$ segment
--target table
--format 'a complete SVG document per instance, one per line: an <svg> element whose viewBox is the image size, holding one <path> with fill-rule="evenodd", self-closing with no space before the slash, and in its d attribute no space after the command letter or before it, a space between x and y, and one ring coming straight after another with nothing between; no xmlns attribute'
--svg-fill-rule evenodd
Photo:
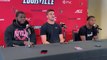
<svg viewBox="0 0 107 60"><path fill-rule="evenodd" d="M71 42L67 44L63 44L57 43L46 45L35 45L34 47L30 48L24 46L20 47L14 47L0 48L0 60L107 60L107 40L102 40L104 41L85 41ZM47 50L47 53L45 54L41 54L42 49L43 50ZM74 47L76 47L83 48L79 50Z"/></svg>

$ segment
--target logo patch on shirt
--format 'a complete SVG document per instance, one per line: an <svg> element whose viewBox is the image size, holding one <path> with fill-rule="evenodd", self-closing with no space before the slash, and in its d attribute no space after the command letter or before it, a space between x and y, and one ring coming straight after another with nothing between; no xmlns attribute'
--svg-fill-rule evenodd
<svg viewBox="0 0 107 60"><path fill-rule="evenodd" d="M58 27L55 27L55 29L58 29Z"/></svg>
<svg viewBox="0 0 107 60"><path fill-rule="evenodd" d="M87 34L87 37L89 37L93 36L93 32L89 33L91 34Z"/></svg>
<svg viewBox="0 0 107 60"><path fill-rule="evenodd" d="M17 40L26 40L28 37L28 31L27 33L26 29L20 30L16 29L14 32L14 38Z"/></svg>

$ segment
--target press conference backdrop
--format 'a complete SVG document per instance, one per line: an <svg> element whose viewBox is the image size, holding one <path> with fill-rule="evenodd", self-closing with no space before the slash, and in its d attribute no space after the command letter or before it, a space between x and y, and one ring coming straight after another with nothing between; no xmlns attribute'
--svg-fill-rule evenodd
<svg viewBox="0 0 107 60"><path fill-rule="evenodd" d="M47 21L47 19L45 13L47 9L53 9L55 10L56 20L57 23L63 22L65 23L67 27L66 32L66 40L69 40L73 38L71 37L72 35L71 31L74 29L75 29L76 26L78 26L78 28L85 24L87 15L87 0L0 0L0 45L4 45L5 44L4 41L4 32L7 26L9 26L12 22L12 21L15 17L15 13L18 11L24 11L26 13L26 17L28 18L26 18L30 23L31 25L36 26L40 26ZM36 31L37 35L36 33L37 37L36 35L37 41L41 41L40 40L40 31ZM40 42L36 42L38 43Z"/></svg>

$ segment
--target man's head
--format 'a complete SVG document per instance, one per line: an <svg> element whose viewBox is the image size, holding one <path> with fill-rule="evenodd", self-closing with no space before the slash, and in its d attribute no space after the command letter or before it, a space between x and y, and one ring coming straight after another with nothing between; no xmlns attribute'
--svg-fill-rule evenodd
<svg viewBox="0 0 107 60"><path fill-rule="evenodd" d="M20 11L19 11L17 12L16 13L16 19L20 24L24 24L26 20L26 17L24 12Z"/></svg>
<svg viewBox="0 0 107 60"><path fill-rule="evenodd" d="M48 20L53 21L55 21L55 17L54 10L53 9L49 9L49 11L48 9L46 13Z"/></svg>
<svg viewBox="0 0 107 60"><path fill-rule="evenodd" d="M87 21L88 25L93 26L94 25L96 20L94 16L89 16L87 19Z"/></svg>

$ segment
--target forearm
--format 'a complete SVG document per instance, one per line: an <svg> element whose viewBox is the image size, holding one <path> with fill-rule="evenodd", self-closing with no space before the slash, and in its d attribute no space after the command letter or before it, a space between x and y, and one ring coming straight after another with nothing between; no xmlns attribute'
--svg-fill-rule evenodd
<svg viewBox="0 0 107 60"><path fill-rule="evenodd" d="M42 39L42 43L45 44L49 44L49 43L46 39Z"/></svg>
<svg viewBox="0 0 107 60"><path fill-rule="evenodd" d="M10 40L6 41L7 48L8 47L14 47L14 45L23 46L25 44L23 42L25 41L19 41Z"/></svg>
<svg viewBox="0 0 107 60"><path fill-rule="evenodd" d="M13 41L11 42L15 45L23 46L24 45L24 41Z"/></svg>
<svg viewBox="0 0 107 60"><path fill-rule="evenodd" d="M66 40L63 38L63 34L60 34L59 37L60 39L60 43L64 42Z"/></svg>
<svg viewBox="0 0 107 60"><path fill-rule="evenodd" d="M46 35L41 35L42 43L45 44L49 44L49 42L47 40Z"/></svg>
<svg viewBox="0 0 107 60"><path fill-rule="evenodd" d="M80 36L80 38L82 41L86 41L86 37L84 36Z"/></svg>

